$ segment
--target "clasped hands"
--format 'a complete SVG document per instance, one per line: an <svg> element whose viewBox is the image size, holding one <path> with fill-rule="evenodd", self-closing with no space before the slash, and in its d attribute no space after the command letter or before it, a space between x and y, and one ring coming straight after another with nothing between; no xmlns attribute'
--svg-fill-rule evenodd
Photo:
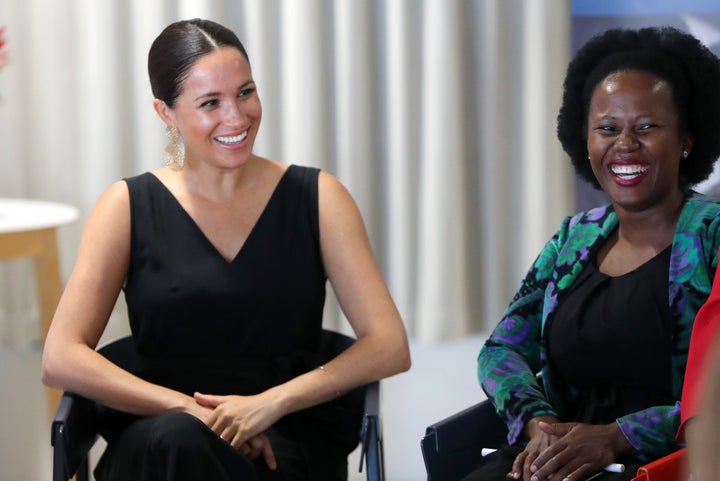
<svg viewBox="0 0 720 481"><path fill-rule="evenodd" d="M261 402L258 396L244 396L232 395L222 396L194 393L194 400L199 408L200 418L208 427L233 447L251 459L255 459L262 455L270 470L275 470L277 465L273 450L269 440L263 431L276 422L281 416L273 412L268 403Z"/></svg>
<svg viewBox="0 0 720 481"><path fill-rule="evenodd" d="M526 481L562 480L573 481L580 481L604 469L608 464L613 463L619 454L632 451L632 447L624 436L617 423L602 425L594 425L579 423L561 423L553 416L540 416L529 421L525 431L531 439L524 450L515 459L508 478Z"/></svg>

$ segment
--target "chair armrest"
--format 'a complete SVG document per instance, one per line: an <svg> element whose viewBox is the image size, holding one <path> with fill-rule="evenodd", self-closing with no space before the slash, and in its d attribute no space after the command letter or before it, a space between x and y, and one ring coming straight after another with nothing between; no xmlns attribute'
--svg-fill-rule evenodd
<svg viewBox="0 0 720 481"><path fill-rule="evenodd" d="M384 481L384 465L382 441L382 434L379 410L379 382L374 382L366 385L365 398L365 406L361 432L361 451L359 471L362 472L363 464L365 460L367 479L369 481Z"/></svg>
<svg viewBox="0 0 720 481"><path fill-rule="evenodd" d="M51 433L51 443L53 447L53 481L65 480L80 472L87 478L87 464L86 459L88 454L98 437L96 418L97 414L95 403L78 395L70 393L64 393L62 397L53 421Z"/></svg>
<svg viewBox="0 0 720 481"><path fill-rule="evenodd" d="M426 428L426 435L435 433L435 450L440 453L449 452L477 445L481 448L486 447L496 448L507 442L507 427L497 414L493 405L486 400L440 421Z"/></svg>
<svg viewBox="0 0 720 481"><path fill-rule="evenodd" d="M492 447L497 448L506 443L507 429L504 423L496 413L493 405L488 401L484 401L440 421L428 427L425 435L421 441L421 448L429 481L454 481L469 473L477 464L481 456L482 448Z"/></svg>

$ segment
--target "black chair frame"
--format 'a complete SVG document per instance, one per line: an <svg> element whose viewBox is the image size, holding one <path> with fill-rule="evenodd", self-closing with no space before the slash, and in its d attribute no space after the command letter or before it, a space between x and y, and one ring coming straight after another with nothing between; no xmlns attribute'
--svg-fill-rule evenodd
<svg viewBox="0 0 720 481"><path fill-rule="evenodd" d="M99 438L98 429L98 420L99 412L103 407L92 401L76 394L64 392L52 423L51 442L53 449L53 481L66 481L75 476L77 481L90 481L89 452ZM364 463L368 481L384 481L384 463L379 399L380 395L380 386L378 381L364 386L364 411L359 438L362 444L359 471L362 471ZM131 336L125 336L99 347L98 351L105 357L131 372L136 370L136 364L134 344ZM356 341L352 338L333 331L323 330L321 351L333 357L346 349Z"/></svg>
<svg viewBox="0 0 720 481"><path fill-rule="evenodd" d="M508 428L497 414L493 405L486 400L440 421L426 428L426 432L421 441L421 449L429 481L458 481L477 467L478 461L481 457L483 448L498 448L507 443Z"/></svg>

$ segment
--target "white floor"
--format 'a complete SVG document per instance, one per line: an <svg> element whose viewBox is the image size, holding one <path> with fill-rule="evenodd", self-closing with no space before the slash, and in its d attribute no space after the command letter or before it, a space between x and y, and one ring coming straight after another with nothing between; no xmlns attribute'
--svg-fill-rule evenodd
<svg viewBox="0 0 720 481"><path fill-rule="evenodd" d="M486 397L477 384L475 373L475 360L484 336L473 336L461 340L438 343L411 343L413 367L409 372L381 382L381 409L385 448L386 476L389 481L421 481L425 479L425 472L419 445L425 427ZM44 389L39 381L40 357L39 349L0 349L0 481L51 481L50 425ZM365 476L356 472L360 454L356 451L350 458L350 481L361 481Z"/></svg>

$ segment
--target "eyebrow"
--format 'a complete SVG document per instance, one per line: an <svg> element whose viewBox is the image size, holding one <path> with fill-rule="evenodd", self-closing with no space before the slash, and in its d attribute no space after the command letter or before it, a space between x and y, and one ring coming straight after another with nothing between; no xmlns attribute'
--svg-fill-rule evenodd
<svg viewBox="0 0 720 481"><path fill-rule="evenodd" d="M222 93L218 92L210 92L203 94L194 99L193 101L197 101L204 98L213 97L219 96ZM238 88L238 90L242 90L250 85L254 85L255 84L254 80L249 80L241 84Z"/></svg>

